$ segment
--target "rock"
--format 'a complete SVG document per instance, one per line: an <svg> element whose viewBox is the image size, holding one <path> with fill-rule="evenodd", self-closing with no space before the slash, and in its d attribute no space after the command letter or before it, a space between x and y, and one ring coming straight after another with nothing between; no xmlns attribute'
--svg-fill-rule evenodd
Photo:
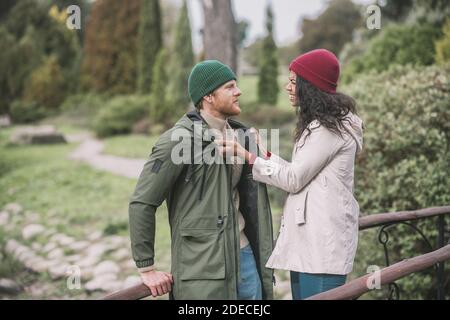
<svg viewBox="0 0 450 320"><path fill-rule="evenodd" d="M22 233L22 237L26 240L28 240L35 237L40 234L41 234L45 231L45 227L39 224L30 224L23 228Z"/></svg>
<svg viewBox="0 0 450 320"><path fill-rule="evenodd" d="M132 259L130 259L128 260L121 265L126 269L135 269L137 268L136 265L135 261Z"/></svg>
<svg viewBox="0 0 450 320"><path fill-rule="evenodd" d="M107 243L111 245L111 247L116 248L118 248L125 244L126 239L125 241L124 237L120 236L110 236L106 238L105 239L105 243Z"/></svg>
<svg viewBox="0 0 450 320"><path fill-rule="evenodd" d="M120 268L115 262L111 261L103 261L94 268L94 276L99 276L105 274L117 274L120 270Z"/></svg>
<svg viewBox="0 0 450 320"><path fill-rule="evenodd" d="M72 255L68 256L64 258L67 262L76 264L76 266L78 262L81 261L82 257L81 255Z"/></svg>
<svg viewBox="0 0 450 320"><path fill-rule="evenodd" d="M38 265L44 261L45 261L43 258L35 255L30 255L32 256L27 257L23 262L26 267L31 270L38 272L41 272L34 267L37 265Z"/></svg>
<svg viewBox="0 0 450 320"><path fill-rule="evenodd" d="M1 211L0 214L0 226L3 226L8 224L9 220L9 218L10 216L8 211Z"/></svg>
<svg viewBox="0 0 450 320"><path fill-rule="evenodd" d="M105 274L97 276L85 285L85 289L90 292L97 291L112 291L110 290L112 286L117 286L116 290L120 289L121 285L120 282L117 282L117 276L114 274L108 273L110 274Z"/></svg>
<svg viewBox="0 0 450 320"><path fill-rule="evenodd" d="M68 236L64 236L59 239L59 241L58 241L61 246L67 246L75 242L75 238L74 240L73 238Z"/></svg>
<svg viewBox="0 0 450 320"><path fill-rule="evenodd" d="M121 261L127 259L131 259L131 253L129 249L121 248L112 254L112 258L117 261Z"/></svg>
<svg viewBox="0 0 450 320"><path fill-rule="evenodd" d="M102 231L96 231L92 233L86 238L91 241L96 241L102 238L103 236L103 235Z"/></svg>
<svg viewBox="0 0 450 320"><path fill-rule="evenodd" d="M85 249L90 246L90 243L87 241L76 241L78 242L74 242L68 245L68 248L75 251L80 251Z"/></svg>
<svg viewBox="0 0 450 320"><path fill-rule="evenodd" d="M100 257L96 256L89 256L84 258L78 262L78 266L79 266L82 268L89 268L95 266L100 261Z"/></svg>
<svg viewBox="0 0 450 320"><path fill-rule="evenodd" d="M16 215L22 212L23 210L22 206L20 204L14 203L9 203L4 207L4 211L5 210L9 212L13 215Z"/></svg>
<svg viewBox="0 0 450 320"><path fill-rule="evenodd" d="M52 279L58 279L63 278L70 267L70 265L66 263L61 262L61 263L55 265L49 268L48 271Z"/></svg>
<svg viewBox="0 0 450 320"><path fill-rule="evenodd" d="M34 244L33 242L31 246L34 251L41 251L42 249L42 245L39 243L35 242Z"/></svg>
<svg viewBox="0 0 450 320"><path fill-rule="evenodd" d="M7 241L5 248L6 252L13 255L15 252L21 245L20 243L13 239Z"/></svg>
<svg viewBox="0 0 450 320"><path fill-rule="evenodd" d="M53 127L54 126L47 125L43 126L32 126L20 128L15 130L12 134L10 139L10 143L15 145L38 144L45 144L66 143L64 136Z"/></svg>
<svg viewBox="0 0 450 320"><path fill-rule="evenodd" d="M56 259L60 258L64 256L64 251L60 248L56 248L54 249L48 253L47 257L50 259Z"/></svg>
<svg viewBox="0 0 450 320"><path fill-rule="evenodd" d="M20 293L22 290L21 286L14 281L10 279L9 279L4 278L0 279L0 294L7 294L14 295Z"/></svg>
<svg viewBox="0 0 450 320"><path fill-rule="evenodd" d="M10 126L11 124L11 120L9 116L10 115L3 115L1 116L0 117L0 128L5 128Z"/></svg>
<svg viewBox="0 0 450 320"><path fill-rule="evenodd" d="M125 289L133 286L141 284L142 282L141 278L138 276L128 276L123 283L122 288L120 289Z"/></svg>
<svg viewBox="0 0 450 320"><path fill-rule="evenodd" d="M97 243L87 248L86 253L89 256L95 256L101 258L102 255L107 252L111 249L110 245L105 244L101 243Z"/></svg>
<svg viewBox="0 0 450 320"><path fill-rule="evenodd" d="M60 261L56 260L48 260L42 259L42 260L35 263L33 267L33 270L37 272L42 273L47 271L52 267L56 266L56 265L60 264Z"/></svg>
<svg viewBox="0 0 450 320"><path fill-rule="evenodd" d="M57 248L57 244L53 242L50 242L48 243L43 247L42 251L43 253L47 253L51 251L56 248Z"/></svg>

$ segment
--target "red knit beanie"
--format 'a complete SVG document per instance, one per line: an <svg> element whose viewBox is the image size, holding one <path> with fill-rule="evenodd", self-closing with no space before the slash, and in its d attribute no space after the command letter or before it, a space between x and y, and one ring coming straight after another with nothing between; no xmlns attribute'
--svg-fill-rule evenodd
<svg viewBox="0 0 450 320"><path fill-rule="evenodd" d="M329 93L336 93L337 83L340 71L339 62L335 55L331 52L325 49L315 49L299 56L292 61L288 69L291 70L299 76L308 81L317 88Z"/></svg>

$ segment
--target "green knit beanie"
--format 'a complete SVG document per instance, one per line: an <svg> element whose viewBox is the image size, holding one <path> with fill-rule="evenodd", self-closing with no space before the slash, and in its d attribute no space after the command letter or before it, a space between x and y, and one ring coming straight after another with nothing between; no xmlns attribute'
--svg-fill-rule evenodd
<svg viewBox="0 0 450 320"><path fill-rule="evenodd" d="M200 100L220 86L225 83L232 80L236 80L236 76L232 70L226 65L216 60L206 60L195 65L190 74L188 81L188 87L190 98L196 106Z"/></svg>

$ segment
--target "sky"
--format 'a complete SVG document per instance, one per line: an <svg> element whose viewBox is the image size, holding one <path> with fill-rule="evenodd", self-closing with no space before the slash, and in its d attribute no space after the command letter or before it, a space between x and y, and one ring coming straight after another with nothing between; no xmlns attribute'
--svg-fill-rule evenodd
<svg viewBox="0 0 450 320"><path fill-rule="evenodd" d="M299 37L299 24L302 18L315 18L326 9L327 0L232 0L233 4L233 10L236 20L239 21L243 19L247 20L250 24L247 37L246 44L250 44L258 37L264 36L265 32L265 10L268 3L271 2L274 14L275 23L274 26L274 38L278 46L282 46L293 42ZM188 4L189 12L193 34L194 47L201 47L201 39L199 35L199 31L203 24L202 9L200 0L188 0ZM353 0L355 3L367 5L373 3L373 0Z"/></svg>

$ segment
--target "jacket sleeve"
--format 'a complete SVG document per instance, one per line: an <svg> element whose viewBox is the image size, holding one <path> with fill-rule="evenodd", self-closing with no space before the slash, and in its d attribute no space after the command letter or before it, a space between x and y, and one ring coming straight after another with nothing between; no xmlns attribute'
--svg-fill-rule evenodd
<svg viewBox="0 0 450 320"><path fill-rule="evenodd" d="M153 265L154 260L155 220L155 214L156 210L163 202L183 169L183 164L175 164L171 159L171 153L173 148L177 141L171 141L170 137L163 135L156 144L153 149L149 159L145 164L137 183L136 187L129 204L129 218L131 245L133 258L138 268L144 268Z"/></svg>
<svg viewBox="0 0 450 320"><path fill-rule="evenodd" d="M303 146L298 150L293 159L292 163L286 162L281 162L269 160L265 160L259 157L255 161L253 167L253 178L258 181L277 187L290 193L298 193L330 162L342 146L344 141L340 137L333 133L323 126L319 126L311 129L311 133L306 139Z"/></svg>

